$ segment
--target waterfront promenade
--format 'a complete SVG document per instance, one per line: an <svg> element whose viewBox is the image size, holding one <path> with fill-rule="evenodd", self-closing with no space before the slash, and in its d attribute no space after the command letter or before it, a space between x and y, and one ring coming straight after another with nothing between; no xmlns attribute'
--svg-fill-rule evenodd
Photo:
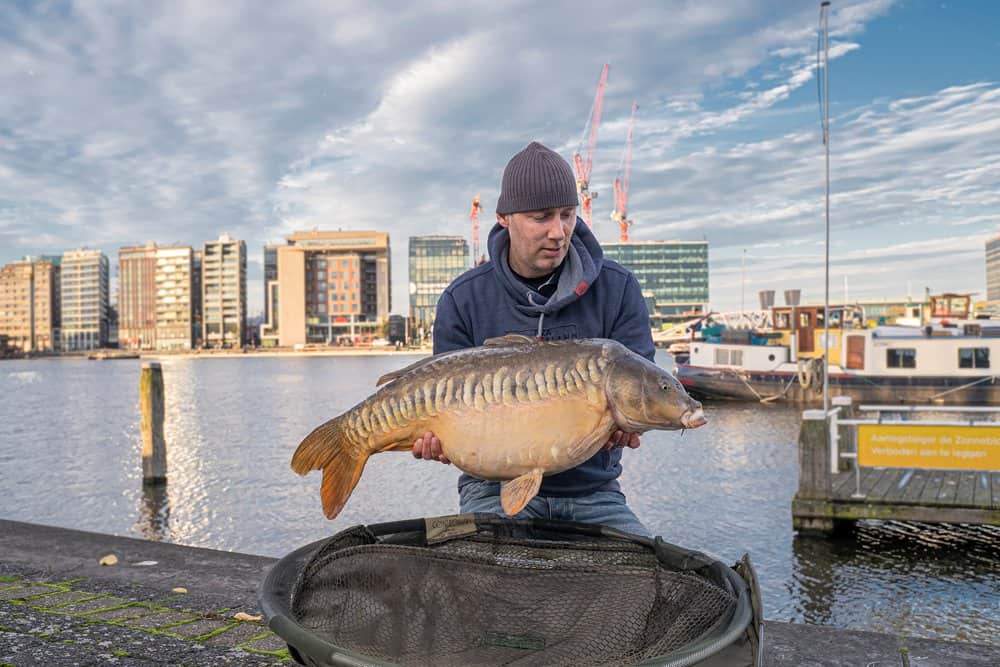
<svg viewBox="0 0 1000 667"><path fill-rule="evenodd" d="M275 559L251 555L198 548L0 520L0 665L30 666L111 665L142 667L162 665L259 665L292 664L283 642L258 619L257 586ZM831 667L843 665L985 667L1000 664L1000 647L928 640L807 625L767 622L764 629L764 664L770 667ZM102 566L98 561L109 554L117 557L117 564Z"/></svg>

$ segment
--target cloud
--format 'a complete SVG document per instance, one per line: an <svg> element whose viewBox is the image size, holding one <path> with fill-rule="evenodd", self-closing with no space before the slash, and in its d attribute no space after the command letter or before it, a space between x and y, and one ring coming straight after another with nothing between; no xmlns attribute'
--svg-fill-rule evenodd
<svg viewBox="0 0 1000 667"><path fill-rule="evenodd" d="M817 8L773 0L722 3L640 2L597 19L574 3L460 3L441 0L399 8L360 2L103 4L4 4L0 9L0 87L18 92L0 99L0 261L84 245L100 247L115 258L119 246L151 240L199 245L225 231L249 242L251 311L260 308L259 246L300 228L387 229L393 243L393 311L406 312L406 238L425 233L468 234L468 201L478 193L490 211L505 160L532 139L542 140L569 157L580 139L602 63L612 63L592 181L602 193L594 210L599 237L612 240L610 184L620 159L631 101L639 101L631 200L635 238L709 238L713 260L713 300L735 302L726 264L748 243L780 243L813 259L822 202L822 167L813 90ZM996 223L996 84L984 82L836 109L833 121L835 250L887 246L896 238L970 238ZM864 56L864 28L892 9L889 1L838 2L830 18L833 61ZM921 254L909 272L922 272L929 258Z"/></svg>

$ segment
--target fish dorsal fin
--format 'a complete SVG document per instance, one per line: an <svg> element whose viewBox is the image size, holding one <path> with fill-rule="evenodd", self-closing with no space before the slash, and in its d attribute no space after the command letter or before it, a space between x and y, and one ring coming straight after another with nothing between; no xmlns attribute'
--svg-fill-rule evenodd
<svg viewBox="0 0 1000 667"><path fill-rule="evenodd" d="M520 334L509 334L501 336L487 339L483 342L483 347L508 347L527 344L533 344L537 342L536 339Z"/></svg>
<svg viewBox="0 0 1000 667"><path fill-rule="evenodd" d="M423 358L403 368L385 374L379 377L376 383L376 388L382 385L397 379L405 375L426 365L439 361L444 358L465 353L467 349L459 349L441 353Z"/></svg>
<svg viewBox="0 0 1000 667"><path fill-rule="evenodd" d="M385 374L379 377L376 383L377 388L400 377L414 370L430 363L440 358L440 354L421 359L405 367Z"/></svg>
<svg viewBox="0 0 1000 667"><path fill-rule="evenodd" d="M535 497L539 491L543 476L543 470L536 468L511 480L505 481L501 484L501 504L504 511L510 516L514 516L528 505L531 499Z"/></svg>

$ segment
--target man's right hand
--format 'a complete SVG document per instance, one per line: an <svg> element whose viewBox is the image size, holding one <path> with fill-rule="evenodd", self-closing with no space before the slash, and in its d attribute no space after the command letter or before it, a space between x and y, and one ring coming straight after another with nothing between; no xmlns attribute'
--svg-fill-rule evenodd
<svg viewBox="0 0 1000 667"><path fill-rule="evenodd" d="M413 456L418 459L431 460L436 460L449 465L451 462L443 453L440 440L432 432L428 431L414 442L412 450Z"/></svg>

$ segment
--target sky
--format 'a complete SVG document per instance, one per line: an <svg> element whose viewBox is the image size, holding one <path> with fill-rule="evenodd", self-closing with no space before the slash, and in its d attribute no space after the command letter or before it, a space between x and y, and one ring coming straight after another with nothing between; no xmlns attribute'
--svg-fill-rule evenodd
<svg viewBox="0 0 1000 667"><path fill-rule="evenodd" d="M116 266L118 247L146 243L200 245L225 233L247 241L250 313L262 310L262 246L302 229L386 230L392 245L392 312L407 313L407 238L413 234L470 234L470 198L481 194L483 239L491 223L506 160L534 139L571 158L583 138L602 64L611 64L591 179L595 233L603 243L617 240L611 185L621 162L631 104L637 102L629 208L635 240L708 240L711 304L718 311L753 307L760 289L802 289L805 300L823 300L825 251L824 162L816 68L819 3L779 0L617 2L353 2L45 2L9 0L0 6L0 263L81 247L101 248ZM984 243L1000 225L1000 2L981 1L833 0L830 15L830 287L832 300L956 291L985 293Z"/></svg>

